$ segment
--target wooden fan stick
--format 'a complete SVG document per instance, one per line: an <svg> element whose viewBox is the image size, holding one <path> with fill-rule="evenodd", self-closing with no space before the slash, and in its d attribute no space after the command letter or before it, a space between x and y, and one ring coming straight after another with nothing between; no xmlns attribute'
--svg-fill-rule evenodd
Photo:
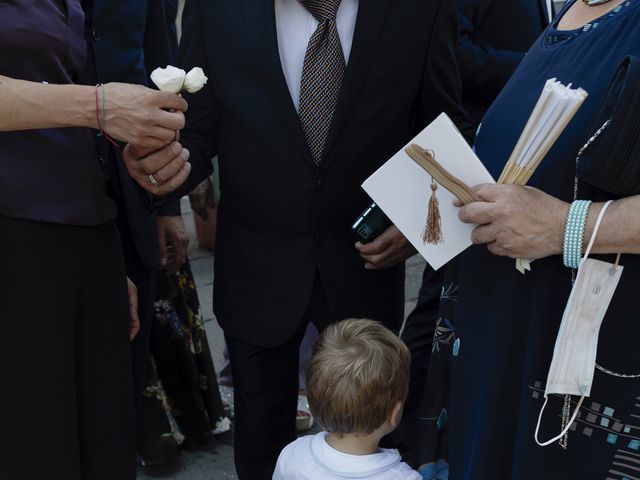
<svg viewBox="0 0 640 480"><path fill-rule="evenodd" d="M436 161L432 153L416 144L412 144L405 148L406 154L428 173L437 183L441 185L459 199L465 205L482 200L472 189L459 179L451 174L441 165Z"/></svg>

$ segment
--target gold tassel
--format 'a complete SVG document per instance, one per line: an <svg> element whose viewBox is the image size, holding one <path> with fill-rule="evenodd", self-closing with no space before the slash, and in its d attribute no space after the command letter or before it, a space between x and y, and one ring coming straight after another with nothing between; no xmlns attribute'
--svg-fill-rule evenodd
<svg viewBox="0 0 640 480"><path fill-rule="evenodd" d="M442 230L441 221L441 217L439 209L439 202L436 193L438 185L432 177L431 186L432 193L429 202L427 222L423 231L423 243L428 244L435 245L443 243L444 240Z"/></svg>

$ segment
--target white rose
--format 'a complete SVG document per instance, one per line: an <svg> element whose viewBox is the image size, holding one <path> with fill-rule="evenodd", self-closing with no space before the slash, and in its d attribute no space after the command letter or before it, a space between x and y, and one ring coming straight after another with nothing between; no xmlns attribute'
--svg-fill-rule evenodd
<svg viewBox="0 0 640 480"><path fill-rule="evenodd" d="M158 68L153 71L150 78L161 91L166 92L178 93L182 91L185 80L186 74L184 70L169 65L165 68Z"/></svg>
<svg viewBox="0 0 640 480"><path fill-rule="evenodd" d="M205 75L202 68L198 67L195 67L187 73L185 78L183 87L186 91L190 93L194 93L200 90L206 84L208 79Z"/></svg>

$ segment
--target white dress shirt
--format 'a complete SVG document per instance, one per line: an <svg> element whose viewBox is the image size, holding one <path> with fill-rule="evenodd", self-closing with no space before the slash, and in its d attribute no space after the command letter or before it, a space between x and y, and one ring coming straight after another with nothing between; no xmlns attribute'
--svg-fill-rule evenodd
<svg viewBox="0 0 640 480"><path fill-rule="evenodd" d="M299 106L302 74L305 56L308 44L319 23L300 2L300 0L274 0L279 53L283 72L293 101L297 111ZM354 34L358 9L358 0L342 0L336 18L337 28L344 54L345 60L348 64Z"/></svg>

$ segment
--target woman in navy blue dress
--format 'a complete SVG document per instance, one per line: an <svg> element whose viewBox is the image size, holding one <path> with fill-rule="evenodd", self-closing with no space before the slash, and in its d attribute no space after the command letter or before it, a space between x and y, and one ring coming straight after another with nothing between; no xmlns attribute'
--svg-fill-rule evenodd
<svg viewBox="0 0 640 480"><path fill-rule="evenodd" d="M594 251L599 258L613 263L614 253L621 252L625 270L603 324L599 341L597 362L611 373L596 370L591 396L586 399L570 431L566 449L556 443L543 449L534 442L534 431L544 399L545 384L562 315L572 287L572 270L563 265L562 250L564 230L570 203L574 200L576 156L589 137L591 121L601 106L612 76L626 55L640 56L640 0L615 0L590 7L587 0L571 0L529 53L482 122L475 150L495 178L499 177L548 78L587 90L589 98L528 183L534 189L510 186L482 186L478 192L485 202L477 202L461 209L461 219L480 225L472 235L476 245L461 257L459 295L454 318L456 344L453 366L451 418L451 478L475 480L532 479L640 479L640 379L634 375L640 374L638 299L640 271L640 197L621 198L579 180L577 199L593 200L585 237L589 239L598 213L606 200L616 200L607 212ZM560 432L563 398L551 396L540 428L540 439L552 438ZM515 270L513 258L535 258L532 272L522 275Z"/></svg>

